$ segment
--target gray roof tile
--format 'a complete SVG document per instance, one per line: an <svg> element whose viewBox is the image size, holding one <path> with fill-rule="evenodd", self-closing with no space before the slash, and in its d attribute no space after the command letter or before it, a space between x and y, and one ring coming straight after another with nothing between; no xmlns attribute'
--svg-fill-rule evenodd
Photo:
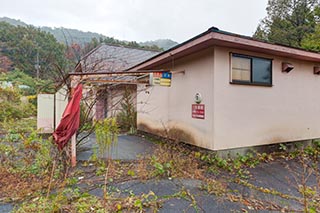
<svg viewBox="0 0 320 213"><path fill-rule="evenodd" d="M101 71L108 72L113 72L122 71L133 66L142 62L160 53L156 51L151 51L134 48L106 44L102 44L94 50L90 52L85 56L83 58L80 63L81 63L83 72L97 72Z"/></svg>

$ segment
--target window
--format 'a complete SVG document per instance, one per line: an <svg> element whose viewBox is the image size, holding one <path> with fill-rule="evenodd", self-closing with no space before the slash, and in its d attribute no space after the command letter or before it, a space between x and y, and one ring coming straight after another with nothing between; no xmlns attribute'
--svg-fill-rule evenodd
<svg viewBox="0 0 320 213"><path fill-rule="evenodd" d="M272 84L272 60L268 59L261 58L248 56L237 54L232 54L231 57L231 83L247 84L260 85L264 85L271 86Z"/></svg>

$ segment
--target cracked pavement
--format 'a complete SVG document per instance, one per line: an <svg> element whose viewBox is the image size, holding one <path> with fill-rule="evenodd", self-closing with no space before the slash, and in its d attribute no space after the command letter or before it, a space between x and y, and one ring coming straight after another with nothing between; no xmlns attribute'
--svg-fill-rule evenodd
<svg viewBox="0 0 320 213"><path fill-rule="evenodd" d="M278 159L271 162L258 164L255 168L249 168L250 178L243 183L233 176L226 173L218 175L219 179L225 184L228 192L225 195L219 196L209 193L200 187L205 183L201 180L186 178L168 178L144 180L128 180L108 184L108 191L116 196L122 197L126 197L132 194L139 195L149 193L151 190L158 198L163 200L159 212L254 212L258 210L262 212L295 211L303 211L303 207L301 201L302 195L299 191L298 187L303 168L299 162L295 160ZM135 161L137 157L152 153L159 145L149 141L145 137L121 135L119 139L116 147L113 147L112 155L105 157L110 157L115 160ZM93 153L95 138L93 134L82 148L82 152L78 153L78 161L83 162L89 159ZM104 181L96 182L97 187L90 189L89 193L99 197L103 196L102 186ZM306 185L312 187L317 186L316 175L310 175L307 180ZM2 204L0 207L0 212L10 212L15 204ZM76 185L84 191L88 189L88 185L86 183ZM188 196L176 196L183 191Z"/></svg>

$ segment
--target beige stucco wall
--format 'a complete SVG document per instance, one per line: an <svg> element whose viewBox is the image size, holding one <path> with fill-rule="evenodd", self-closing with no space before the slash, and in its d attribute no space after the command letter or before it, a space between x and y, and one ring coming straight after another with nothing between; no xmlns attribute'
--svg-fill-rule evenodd
<svg viewBox="0 0 320 213"><path fill-rule="evenodd" d="M93 92L96 94L92 95L91 94L92 100L86 98L87 101L94 101L96 98L96 103L94 104L92 112L93 112L93 116L95 120L101 120L106 118L115 117L122 111L123 111L122 104L124 103L125 99L125 95L126 91L129 92L130 96L131 103L136 111L136 107L137 85L131 84L124 84L122 85L111 85L107 88L108 87L101 89L98 93L97 91ZM83 93L88 97L91 95Z"/></svg>
<svg viewBox="0 0 320 213"><path fill-rule="evenodd" d="M138 129L173 138L178 138L186 142L205 148L213 149L213 78L214 56L214 48L209 48L194 54L190 55L180 60L174 60L170 63L157 68L166 68L175 71L186 71L183 73L179 73L173 74L171 87L153 86L146 88L143 86L138 86L137 105L137 115ZM201 93L205 107L205 120L191 118L191 105L194 104L194 97L197 92Z"/></svg>
<svg viewBox="0 0 320 213"><path fill-rule="evenodd" d="M312 74L315 64L304 61L300 61L240 50L217 47L213 47L184 58L156 68L166 68L176 71L184 70L185 74L173 74L171 87L152 86L147 88L143 86L138 87L137 105L138 109L138 129L159 134L164 136L168 135L173 138L178 137L187 142L206 148L217 150L245 147L309 139L320 138L319 120L320 116L320 107L318 103L320 99L318 92L320 88L320 76ZM230 52L269 58L273 58L273 87L230 84ZM191 106L194 102L194 96L199 91L203 97L203 103L206 107L204 120L191 118ZM281 72L281 62L291 62L295 68L289 73Z"/></svg>
<svg viewBox="0 0 320 213"><path fill-rule="evenodd" d="M131 85L127 84L129 85L122 85L112 86L108 89L107 93L106 105L107 109L107 117L115 117L122 111L123 111L122 105L124 102L126 97L125 96L126 92L130 93L130 97L131 103L136 110L136 93L137 89L136 85Z"/></svg>
<svg viewBox="0 0 320 213"><path fill-rule="evenodd" d="M173 138L178 137L184 141L198 146L215 150L219 150L270 144L316 138L320 138L320 129L318 125L320 116L320 96L317 91L320 91L320 75L313 75L313 68L316 64L310 62L293 60L289 58L284 58L240 50L218 47L212 47L162 66L154 69L166 68L176 71L184 70L185 74L179 73L173 74L171 87L152 86L147 88L139 85L137 98L138 114L138 129ZM230 52L273 59L273 87L230 84ZM191 114L191 106L194 102L194 96L197 92L201 92L205 106L205 119L192 119ZM294 70L289 73L281 72L281 62L288 62L294 65Z"/></svg>
<svg viewBox="0 0 320 213"><path fill-rule="evenodd" d="M215 48L214 69L214 137L214 150L251 146L293 141L315 138L320 138L319 117L320 119L320 96L318 92L320 89L320 75L313 75L313 67L315 64L302 61L292 60L289 58L283 58L243 51L217 47ZM230 52L273 58L273 87L239 85L230 84ZM289 73L281 73L281 62L289 62L293 64L295 68Z"/></svg>

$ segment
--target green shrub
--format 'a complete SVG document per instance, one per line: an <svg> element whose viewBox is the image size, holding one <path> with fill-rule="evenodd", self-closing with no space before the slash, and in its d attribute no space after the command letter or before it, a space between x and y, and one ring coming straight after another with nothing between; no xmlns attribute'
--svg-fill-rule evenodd
<svg viewBox="0 0 320 213"><path fill-rule="evenodd" d="M117 120L119 127L122 131L129 131L130 133L134 133L136 130L136 120L137 114L133 101L131 90L127 89L125 89L125 90L121 104L121 110L118 114L117 116Z"/></svg>
<svg viewBox="0 0 320 213"><path fill-rule="evenodd" d="M0 86L0 100L3 102L7 102L20 103L20 99L21 95L20 96L19 91L18 89L10 88L1 88Z"/></svg>
<svg viewBox="0 0 320 213"><path fill-rule="evenodd" d="M22 103L20 100L21 96L18 89L8 88L0 88L0 122L4 122L6 120L15 120L23 118L27 118L31 116L35 116L36 114L36 109L35 105L28 103Z"/></svg>
<svg viewBox="0 0 320 213"><path fill-rule="evenodd" d="M18 119L27 118L31 116L35 116L36 114L36 109L34 105L28 103L28 104L19 103L11 102L0 102L0 122L2 122L6 120L11 120L11 119L15 120Z"/></svg>
<svg viewBox="0 0 320 213"><path fill-rule="evenodd" d="M100 121L96 121L95 125L95 129L96 139L98 146L99 150L99 154L102 156L107 152L109 153L112 147L113 146L117 143L119 130L117 123L115 118L107 118L105 119Z"/></svg>

